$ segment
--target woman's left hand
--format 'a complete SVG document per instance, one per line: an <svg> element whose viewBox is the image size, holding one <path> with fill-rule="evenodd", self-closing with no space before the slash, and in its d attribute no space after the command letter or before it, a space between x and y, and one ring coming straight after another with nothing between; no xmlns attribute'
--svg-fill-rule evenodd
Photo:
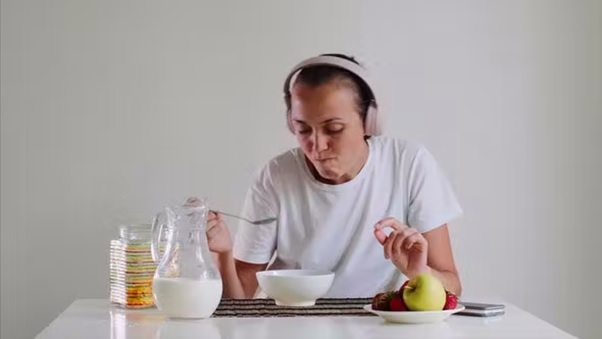
<svg viewBox="0 0 602 339"><path fill-rule="evenodd" d="M374 234L376 238L384 248L384 256L392 262L404 275L410 279L420 273L431 271L427 265L428 241L416 229L408 227L394 218L385 218L374 225ZM387 236L383 230L388 227L394 230Z"/></svg>

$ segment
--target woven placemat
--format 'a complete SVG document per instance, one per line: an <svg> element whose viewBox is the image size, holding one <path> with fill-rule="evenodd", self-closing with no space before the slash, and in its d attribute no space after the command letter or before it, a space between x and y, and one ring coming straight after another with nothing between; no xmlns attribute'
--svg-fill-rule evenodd
<svg viewBox="0 0 602 339"><path fill-rule="evenodd" d="M217 309L212 316L216 317L288 317L311 316L375 316L362 308L371 302L371 298L325 298L317 300L315 306L299 307L294 307L280 306L276 305L273 299L222 299Z"/></svg>

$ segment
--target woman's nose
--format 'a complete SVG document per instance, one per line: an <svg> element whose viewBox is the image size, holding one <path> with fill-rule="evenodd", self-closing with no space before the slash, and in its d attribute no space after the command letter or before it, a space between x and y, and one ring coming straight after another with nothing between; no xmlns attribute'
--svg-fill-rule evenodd
<svg viewBox="0 0 602 339"><path fill-rule="evenodd" d="M313 142L315 151L319 152L327 149L328 147L328 139L326 136L322 135L319 133L315 133Z"/></svg>

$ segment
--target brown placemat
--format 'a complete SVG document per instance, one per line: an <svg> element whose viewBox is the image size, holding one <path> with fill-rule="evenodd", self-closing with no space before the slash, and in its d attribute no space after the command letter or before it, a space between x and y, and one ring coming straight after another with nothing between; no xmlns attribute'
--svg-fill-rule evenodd
<svg viewBox="0 0 602 339"><path fill-rule="evenodd" d="M273 299L222 299L217 309L212 316L216 317L287 317L310 316L375 316L362 308L371 302L371 298L325 298L317 300L315 306L301 307L294 307L280 306L276 305Z"/></svg>

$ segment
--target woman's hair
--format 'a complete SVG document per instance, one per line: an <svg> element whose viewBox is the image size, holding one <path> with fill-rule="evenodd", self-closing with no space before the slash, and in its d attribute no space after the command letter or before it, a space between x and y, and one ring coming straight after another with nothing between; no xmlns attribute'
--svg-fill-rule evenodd
<svg viewBox="0 0 602 339"><path fill-rule="evenodd" d="M334 83L349 89L354 93L356 108L364 122L368 107L373 99L367 86L358 76L346 70L334 66L326 65L317 65L304 68L298 73L293 86L299 83L313 87L317 87L324 84L330 83ZM345 59L359 65L361 65L352 57L341 54L332 53L330 54L323 54L320 56L331 56ZM290 111L291 107L290 95L285 98L288 111Z"/></svg>

